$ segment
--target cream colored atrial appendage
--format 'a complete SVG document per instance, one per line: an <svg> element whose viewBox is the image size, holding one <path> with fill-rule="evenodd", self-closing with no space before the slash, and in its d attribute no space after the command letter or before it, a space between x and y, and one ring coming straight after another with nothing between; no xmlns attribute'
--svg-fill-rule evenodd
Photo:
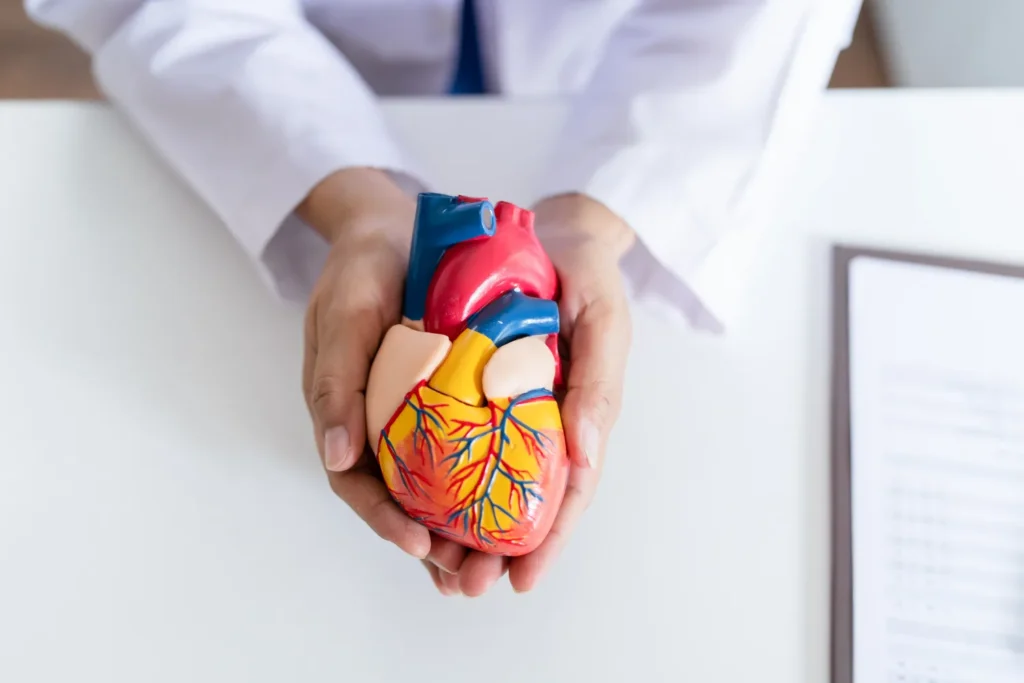
<svg viewBox="0 0 1024 683"><path fill-rule="evenodd" d="M553 385L555 370L554 358L543 337L526 337L509 343L498 348L485 367L483 373L483 392L488 399L511 398L531 390L544 388L550 391Z"/></svg>
<svg viewBox="0 0 1024 683"><path fill-rule="evenodd" d="M367 383L365 406L368 441L376 454L380 433L405 399L406 394L418 383L430 377L447 355L452 345L450 340L444 335L418 331L400 324L392 326L385 335L371 367Z"/></svg>

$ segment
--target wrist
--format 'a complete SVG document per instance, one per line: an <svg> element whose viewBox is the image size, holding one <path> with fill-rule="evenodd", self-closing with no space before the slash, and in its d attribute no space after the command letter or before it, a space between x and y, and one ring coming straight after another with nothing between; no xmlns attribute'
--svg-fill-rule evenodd
<svg viewBox="0 0 1024 683"><path fill-rule="evenodd" d="M342 239L382 236L399 246L408 243L415 215L415 200L404 192L385 171L373 168L357 167L339 170L326 177L313 188L296 210L297 215L333 245Z"/></svg>

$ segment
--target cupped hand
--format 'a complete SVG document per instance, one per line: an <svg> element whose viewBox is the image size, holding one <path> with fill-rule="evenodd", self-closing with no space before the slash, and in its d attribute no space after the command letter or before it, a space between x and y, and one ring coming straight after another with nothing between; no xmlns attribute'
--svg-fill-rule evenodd
<svg viewBox="0 0 1024 683"><path fill-rule="evenodd" d="M438 537L410 518L393 500L381 478L375 457L366 445L364 394L371 364L386 330L400 321L402 292L415 213L415 200L395 185L386 174L370 169L350 169L333 174L318 185L298 209L299 215L331 243L330 252L309 304L306 318L303 389L314 427L317 446L332 488L378 535L424 563L437 589L444 594L482 595L508 571L513 588L520 592L532 589L558 555L594 495L602 470L607 439L619 412L625 366L631 339L630 319L618 262L634 241L633 233L617 216L601 204L580 194L549 198L535 207L537 233L554 264L561 282L560 310L563 339L567 342L569 371L561 409L571 465L566 494L547 539L532 553L511 559L467 550L452 541Z"/></svg>
<svg viewBox="0 0 1024 683"><path fill-rule="evenodd" d="M558 556L596 492L603 467L607 441L620 410L626 364L632 337L630 315L619 263L636 238L633 232L620 218L601 203L582 195L561 195L544 200L534 208L536 232L554 264L560 280L560 303L561 335L568 349L568 374L561 412L571 464L566 493L552 528L540 546L527 555L509 558L471 551L457 568L457 578L428 566L435 583L444 594L460 592L473 597L485 593L507 570L512 588L521 593L532 589Z"/></svg>
<svg viewBox="0 0 1024 683"><path fill-rule="evenodd" d="M452 541L438 537L413 520L395 503L381 478L376 459L367 446L364 397L370 367L385 332L400 320L401 299L416 208L414 199L403 192L385 173L368 169L349 169L333 174L317 185L296 212L331 243L328 258L310 299L306 316L303 373L303 392L312 418L317 446L333 491L359 515L377 535L426 563L435 576L439 566L457 572L465 552Z"/></svg>

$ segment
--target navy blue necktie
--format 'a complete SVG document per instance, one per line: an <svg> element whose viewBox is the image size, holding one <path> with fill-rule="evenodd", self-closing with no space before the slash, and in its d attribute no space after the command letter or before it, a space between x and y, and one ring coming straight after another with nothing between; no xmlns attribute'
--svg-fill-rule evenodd
<svg viewBox="0 0 1024 683"><path fill-rule="evenodd" d="M477 24L474 5L474 0L464 0L461 19L461 33L459 55L455 76L450 90L450 94L482 94L486 92L481 63Z"/></svg>

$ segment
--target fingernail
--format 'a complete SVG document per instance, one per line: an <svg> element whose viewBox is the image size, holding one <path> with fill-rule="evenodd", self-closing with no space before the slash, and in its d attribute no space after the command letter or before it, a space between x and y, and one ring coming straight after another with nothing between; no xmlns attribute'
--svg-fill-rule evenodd
<svg viewBox="0 0 1024 683"><path fill-rule="evenodd" d="M420 560L427 560L431 547L430 537L424 533L422 536L417 535L417 538L410 547L401 546L407 553ZM417 528L421 527L410 520L410 523ZM431 561L431 564L436 564Z"/></svg>
<svg viewBox="0 0 1024 683"><path fill-rule="evenodd" d="M591 421L583 421L580 432L581 444L590 467L595 469L598 465L598 458L600 446L600 434L596 426Z"/></svg>
<svg viewBox="0 0 1024 683"><path fill-rule="evenodd" d="M459 579L457 574L451 573L441 569L440 574L441 582L446 591L446 595L461 595L461 590L459 584Z"/></svg>
<svg viewBox="0 0 1024 683"><path fill-rule="evenodd" d="M327 469L335 472L344 470L348 463L351 446L348 430L343 426L339 426L328 429L325 435L325 465Z"/></svg>

